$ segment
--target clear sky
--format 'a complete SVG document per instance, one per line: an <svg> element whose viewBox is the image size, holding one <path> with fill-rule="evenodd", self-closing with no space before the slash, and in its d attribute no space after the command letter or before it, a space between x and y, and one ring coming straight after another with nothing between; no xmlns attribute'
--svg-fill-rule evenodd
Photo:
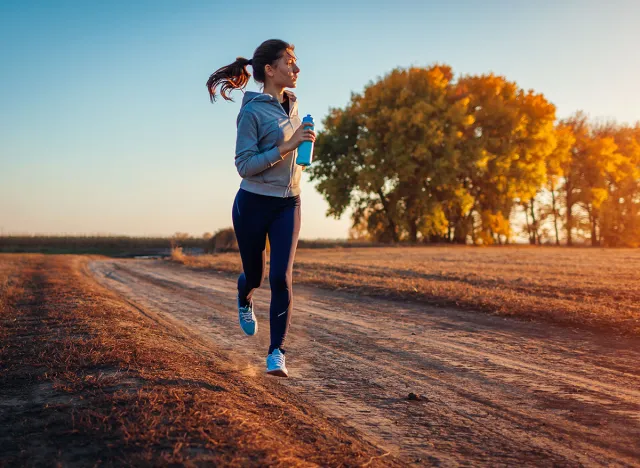
<svg viewBox="0 0 640 468"><path fill-rule="evenodd" d="M236 102L209 103L205 83L210 73L241 55L249 58L263 39L278 38L294 43L301 70L297 91L301 114L311 113L319 123L331 107L345 106L352 91L360 92L366 84L398 66L426 66L435 62L451 64L456 74L495 72L544 94L557 106L559 118L581 109L594 118L633 123L640 119L639 0L438 1L333 1L306 2L126 1L90 2L3 0L0 6L0 229L2 233L169 235L177 231L198 235L231 225L231 206L240 181L234 165L235 121L242 95L236 91ZM349 218L325 219L326 204L303 172L301 238L346 238ZM249 90L259 89L252 79Z"/></svg>

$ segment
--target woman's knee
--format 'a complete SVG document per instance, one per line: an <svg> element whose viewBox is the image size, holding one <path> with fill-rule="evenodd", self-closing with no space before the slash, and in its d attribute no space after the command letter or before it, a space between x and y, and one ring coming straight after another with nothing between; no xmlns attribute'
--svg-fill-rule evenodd
<svg viewBox="0 0 640 468"><path fill-rule="evenodd" d="M264 275L260 276L254 276L247 278L248 283L249 283L252 288L257 288L261 287L264 281Z"/></svg>
<svg viewBox="0 0 640 468"><path fill-rule="evenodd" d="M270 286L271 290L285 290L290 288L292 283L292 276L287 273L278 272L270 273L269 278Z"/></svg>

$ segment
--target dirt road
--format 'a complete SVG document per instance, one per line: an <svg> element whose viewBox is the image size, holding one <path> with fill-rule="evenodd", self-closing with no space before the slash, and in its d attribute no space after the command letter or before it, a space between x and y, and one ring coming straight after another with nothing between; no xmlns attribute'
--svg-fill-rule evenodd
<svg viewBox="0 0 640 468"><path fill-rule="evenodd" d="M640 466L640 342L636 339L601 337L581 331L448 309L436 309L420 304L389 301L294 285L294 313L287 345L287 362L292 378L278 381L333 417L358 430L368 440L410 464L447 466L463 464L560 466L601 465ZM268 303L270 295L267 283L254 295L260 329L257 337L245 337L238 328L235 302L236 286L231 277L196 271L159 260L98 260L89 265L99 281L141 307L151 309L185 325L215 346L233 355L248 376L264 373L264 358L268 344Z"/></svg>

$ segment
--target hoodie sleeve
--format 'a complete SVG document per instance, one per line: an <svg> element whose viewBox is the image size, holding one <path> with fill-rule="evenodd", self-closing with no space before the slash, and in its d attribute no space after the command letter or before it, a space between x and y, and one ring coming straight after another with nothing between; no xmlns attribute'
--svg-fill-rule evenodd
<svg viewBox="0 0 640 468"><path fill-rule="evenodd" d="M242 178L253 176L271 167L283 159L277 146L263 152L259 152L258 147L258 125L256 117L253 113L244 111L238 118L236 148L235 164L239 174Z"/></svg>

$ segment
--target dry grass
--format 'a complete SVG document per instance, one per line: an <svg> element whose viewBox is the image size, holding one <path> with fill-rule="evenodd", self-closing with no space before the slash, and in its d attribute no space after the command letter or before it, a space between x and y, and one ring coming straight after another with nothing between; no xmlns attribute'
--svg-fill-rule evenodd
<svg viewBox="0 0 640 468"><path fill-rule="evenodd" d="M147 312L136 309L95 283L85 272L86 258L72 256L0 255L0 303L5 304L0 314L0 386L3 390L0 400L0 465L171 465L261 466L360 465L371 461L381 466L375 457L382 453L335 424L276 384L263 378L248 379L239 374L233 362L211 350L209 345ZM396 462L385 457L384 465Z"/></svg>
<svg viewBox="0 0 640 468"><path fill-rule="evenodd" d="M492 247L483 248L455 246L450 247L377 248L361 249L301 249L297 251L294 269L294 283L348 291L360 294L414 300L441 306L452 306L527 319L539 320L598 330L604 329L623 334L640 335L640 249L539 248L526 246ZM193 268L237 274L242 270L239 254L229 253L209 256L187 257L180 262Z"/></svg>
<svg viewBox="0 0 640 468"><path fill-rule="evenodd" d="M183 253L183 249L180 247L175 247L171 249L170 259L176 262L183 263L187 260L186 259L187 256Z"/></svg>

